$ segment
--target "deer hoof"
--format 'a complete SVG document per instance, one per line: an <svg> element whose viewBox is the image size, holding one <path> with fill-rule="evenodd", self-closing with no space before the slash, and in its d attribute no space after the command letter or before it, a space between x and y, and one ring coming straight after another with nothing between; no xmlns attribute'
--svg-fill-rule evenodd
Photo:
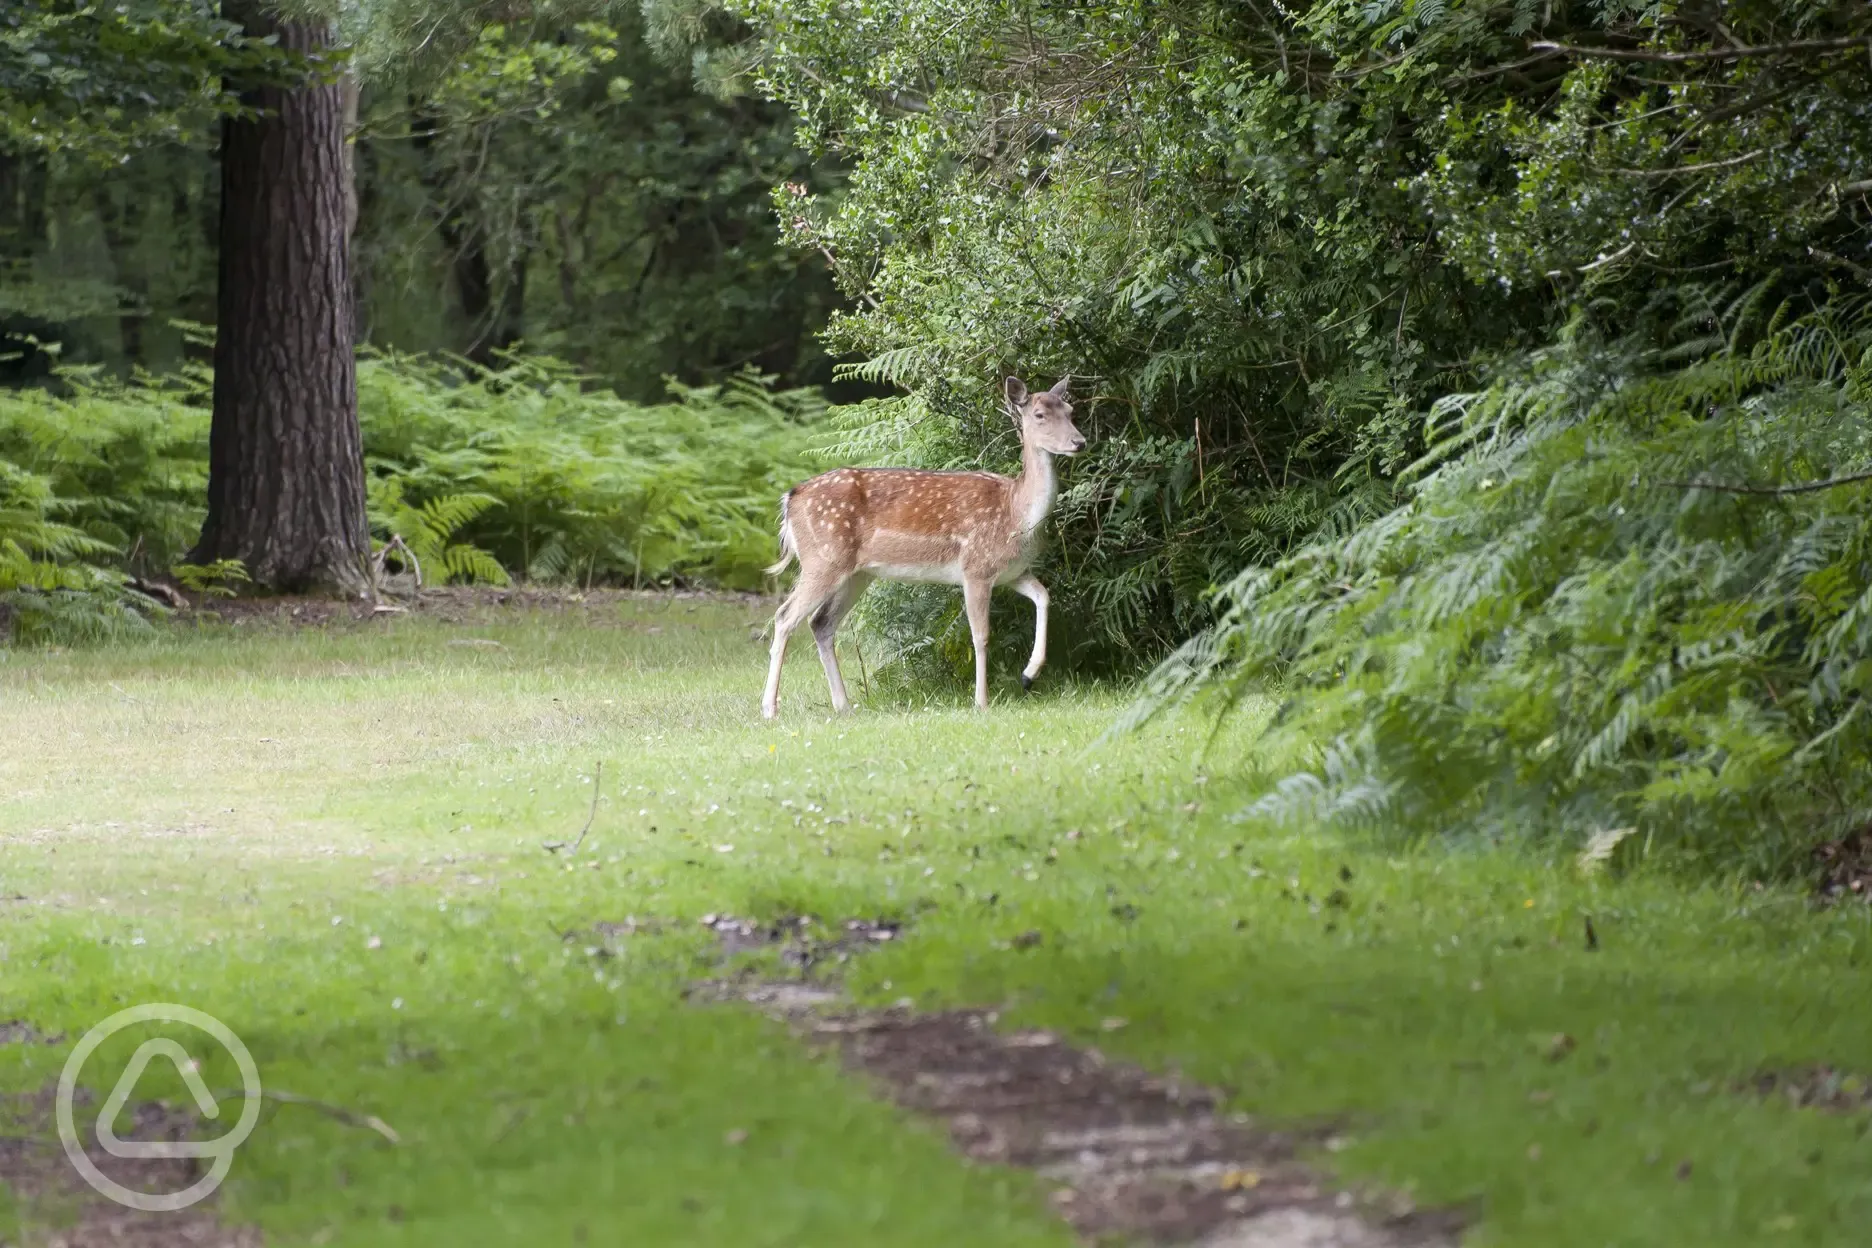
<svg viewBox="0 0 1872 1248"><path fill-rule="evenodd" d="M1030 691L1034 683L1034 677L1023 672L1020 678L1021 689L1025 692Z"/></svg>

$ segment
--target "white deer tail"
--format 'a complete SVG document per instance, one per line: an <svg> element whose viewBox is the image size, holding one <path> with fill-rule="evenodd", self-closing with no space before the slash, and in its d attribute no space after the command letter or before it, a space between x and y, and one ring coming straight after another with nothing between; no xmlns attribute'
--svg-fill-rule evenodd
<svg viewBox="0 0 1872 1248"><path fill-rule="evenodd" d="M797 557L797 550L790 525L789 506L791 490L781 498L780 509L779 538L782 557L778 562L764 569L766 575L777 575L784 571Z"/></svg>

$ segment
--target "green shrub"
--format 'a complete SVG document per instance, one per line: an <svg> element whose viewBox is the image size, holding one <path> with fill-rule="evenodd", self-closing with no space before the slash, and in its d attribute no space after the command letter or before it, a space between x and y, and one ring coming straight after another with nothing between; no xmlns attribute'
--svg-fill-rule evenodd
<svg viewBox="0 0 1872 1248"><path fill-rule="evenodd" d="M586 379L553 359L518 358L491 372L462 362L370 354L359 361L359 399L373 532L380 542L399 534L422 563L429 582L632 584L687 582L754 588L776 552L774 530L779 494L811 470L804 455L822 402L815 391L776 392L752 373L707 389L672 385L672 401L647 407L586 386ZM135 624L148 601L125 590L127 575L190 571L181 563L199 532L205 504L211 374L197 366L177 376L116 379L92 369L62 369L55 389L0 390L0 594L13 635L103 635ZM232 579L223 567L209 570L218 585Z"/></svg>
<svg viewBox="0 0 1872 1248"><path fill-rule="evenodd" d="M1865 713L1872 675L1872 480L1831 483L1872 467L1872 318L1863 302L1778 326L1745 350L1748 299L1723 324L1701 313L1685 318L1706 337L1648 350L1572 336L1476 393L1444 399L1430 418L1431 451L1412 500L1375 523L1242 573L1221 591L1222 620L1159 667L1132 720L1204 689L1231 705L1249 690L1277 690L1286 700L1272 730L1271 755L1304 759L1259 802L1260 812L1312 821L1397 824L1504 839L1550 835L1572 844L1627 844L1765 871L1788 868L1802 849L1872 814L1872 721Z"/></svg>
<svg viewBox="0 0 1872 1248"><path fill-rule="evenodd" d="M752 589L776 554L775 528L779 495L812 469L807 464L808 427L824 406L815 390L775 392L751 373L706 389L672 385L672 402L649 407L585 388L572 368L550 359L520 358L491 373L454 362L376 355L360 362L359 389L373 520L382 535L397 531L426 565L440 567L451 579L498 581L509 575L548 583L649 584L678 580Z"/></svg>
<svg viewBox="0 0 1872 1248"><path fill-rule="evenodd" d="M34 388L0 391L0 459L42 480L64 519L91 540L84 559L115 556L111 563L139 571L164 570L183 555L199 534L206 492L211 374L195 365L178 376L140 376L126 382L94 368L61 368L56 391ZM65 551L54 561L69 564L78 552Z"/></svg>
<svg viewBox="0 0 1872 1248"><path fill-rule="evenodd" d="M141 625L143 621L126 599L122 578L96 564L114 549L62 519L74 508L56 495L47 479L0 459L0 639L11 637L29 640L64 637L109 637Z"/></svg>

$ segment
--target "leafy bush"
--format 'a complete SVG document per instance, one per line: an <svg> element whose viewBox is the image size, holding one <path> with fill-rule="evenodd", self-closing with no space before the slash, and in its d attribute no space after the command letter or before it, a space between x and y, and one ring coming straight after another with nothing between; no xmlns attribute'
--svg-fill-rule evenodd
<svg viewBox="0 0 1872 1248"><path fill-rule="evenodd" d="M53 493L47 480L0 459L0 638L14 636L26 639L69 636L110 636L143 623L124 598L120 579L91 562L114 552L112 548L59 518L71 509Z"/></svg>
<svg viewBox="0 0 1872 1248"><path fill-rule="evenodd" d="M775 192L784 232L806 251L825 255L858 305L833 321L828 339L904 394L866 410L877 426L852 446L931 467L1013 462L992 391L1000 374L1077 375L1090 449L1073 468L1047 567L1066 662L1115 669L1153 660L1207 621L1206 591L1244 565L1277 558L1316 531L1344 532L1394 506L1393 474L1421 451L1416 416L1443 394L1476 388L1497 362L1548 342L1587 300L1607 340L1632 335L1651 291L1688 282L1775 280L1815 305L1831 280L1863 283L1870 272L1867 6L1827 0L1698 8L1572 1L1483 5L1347 0L1288 6L1200 0L1009 3L1005 0L645 0L671 31L695 30L703 78L781 99L801 117L802 144L847 162L852 173L834 195L791 184ZM953 643L952 599L896 590L868 602L864 618L902 644ZM742 25L707 24L723 8Z"/></svg>
<svg viewBox="0 0 1872 1248"><path fill-rule="evenodd" d="M133 571L164 570L181 557L199 534L206 492L211 374L199 365L177 375L123 380L93 368L61 368L56 391L34 388L0 391L0 458L41 479L69 523L94 543L89 555L113 552Z"/></svg>
<svg viewBox="0 0 1872 1248"><path fill-rule="evenodd" d="M1135 672L1209 622L1205 593L1248 562L1276 556L1323 526L1348 527L1393 505L1387 472L1411 455L1412 413L1449 388L1472 384L1471 355L1538 341L1549 311L1541 295L1471 280L1424 240L1425 211L1408 182L1430 159L1442 100L1387 77L1381 90L1333 72L1340 53L1307 24L1317 12L1199 0L1143 5L1127 0L1011 6L1002 0L722 0L750 32L744 47L703 52L725 76L789 104L802 118L802 142L852 166L835 195L792 184L775 195L787 237L828 258L859 305L832 320L828 341L867 360L858 375L904 392L854 413L850 458L938 467L1009 467L1017 460L996 392L1005 372L1042 384L1071 372L1089 451L1071 466L1039 574L1051 585L1062 666ZM951 594L894 588L868 597L858 621L902 651L967 658ZM659 7L695 11L710 0L659 0Z"/></svg>
<svg viewBox="0 0 1872 1248"><path fill-rule="evenodd" d="M504 583L512 577L554 583L651 584L680 580L753 588L773 556L776 499L804 474L809 427L824 406L815 391L776 392L751 373L707 389L673 386L671 402L647 407L592 389L570 367L549 359L516 359L491 372L457 361L371 355L359 362L359 395L373 531L380 541L399 534L422 563L428 581ZM0 590L19 635L33 619L68 632L105 632L131 623L141 598L123 599L126 573L163 573L179 567L200 530L205 498L211 375L199 365L178 376L121 381L87 369L61 369L58 390L0 390ZM206 569L218 584L230 579L230 569Z"/></svg>
<svg viewBox="0 0 1872 1248"><path fill-rule="evenodd" d="M162 569L184 552L200 528L206 479L209 376L196 368L175 377L124 382L93 369L69 368L59 371L60 393L39 389L0 391L0 613L0 638L108 638L139 627L152 603L127 589L123 570Z"/></svg>
<svg viewBox="0 0 1872 1248"><path fill-rule="evenodd" d="M572 368L547 358L516 359L494 372L471 370L465 383L456 363L386 356L366 358L359 368L359 393L374 526L401 534L426 565L439 565L452 580L502 581L508 575L553 583L644 584L693 579L730 587L754 588L774 556L778 497L805 474L808 427L824 406L815 390L775 392L751 373L710 388L671 386L672 402L648 407L585 388Z"/></svg>
<svg viewBox="0 0 1872 1248"><path fill-rule="evenodd" d="M1872 418L1872 313L1862 301L1780 325L1745 348L1754 300L1743 299L1723 319L1690 309L1700 336L1665 347L1601 342L1582 330L1476 392L1439 402L1429 422L1434 445L1412 500L1371 525L1240 574L1222 590L1223 620L1159 667L1135 718L1212 686L1229 705L1254 688L1285 693L1272 744L1306 761L1258 803L1261 814L1355 824L1379 820L1504 839L1550 833L1603 850L1633 832L1650 851L1695 850L1705 858L1768 872L1872 813L1872 717Z"/></svg>
<svg viewBox="0 0 1872 1248"><path fill-rule="evenodd" d="M839 195L777 190L785 232L828 257L860 304L829 335L902 395L853 414L852 452L942 465L1012 460L989 390L1000 371L1079 375L1091 451L1067 473L1052 578L1065 658L1111 666L1157 653L1223 614L1155 674L1139 714L1213 685L1227 702L1269 687L1289 697L1276 737L1305 760L1264 802L1266 811L1507 835L1557 831L1594 845L1721 847L1721 859L1770 869L1819 836L1867 816L1865 484L1776 493L1865 464L1866 312L1845 297L1872 277L1870 11L1842 0L1693 7L1569 1L1486 5L1340 0L1302 6L1117 0L1012 5L990 0L656 0L675 12L726 8L744 21L739 44L698 50L705 77L753 84L796 109L804 141L852 165ZM869 614L899 649L959 658L953 602L897 590ZM1764 493L1689 487L1707 475ZM1711 305L1716 290L1750 292L1727 309ZM1242 765L1281 772L1259 751Z"/></svg>

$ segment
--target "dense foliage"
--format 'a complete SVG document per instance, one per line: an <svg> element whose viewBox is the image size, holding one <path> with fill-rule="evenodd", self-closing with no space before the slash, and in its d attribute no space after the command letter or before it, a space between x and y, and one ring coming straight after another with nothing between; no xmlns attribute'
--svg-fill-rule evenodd
<svg viewBox="0 0 1872 1248"><path fill-rule="evenodd" d="M570 367L542 357L517 360L495 371L419 358L372 356L359 362L359 391L373 531L379 545L397 534L412 549L429 581L500 583L517 576L554 584L663 584L695 578L751 589L772 557L774 501L806 469L804 455L821 402L813 391L777 391L750 374L706 388L677 387L669 402L643 406L591 388ZM150 605L123 592L124 574L163 575L174 569L199 533L206 493L209 373L199 365L173 377L121 381L94 366L61 371L62 395L40 388L0 392L0 598L17 631L68 635L136 625L128 608Z"/></svg>
<svg viewBox="0 0 1872 1248"><path fill-rule="evenodd" d="M238 28L221 19L215 0L124 0L107 6L71 0L39 0L0 11L0 148L66 155L86 162L114 162L130 151L196 134L207 120L237 106L225 83L227 76L291 70L290 57L270 46L241 38Z"/></svg>
<svg viewBox="0 0 1872 1248"><path fill-rule="evenodd" d="M1343 532L1390 506L1389 472L1411 448L1414 409L1463 379L1471 355L1520 343L1542 315L1539 297L1469 280L1427 241L1426 213L1403 182L1429 158L1422 102L1409 92L1355 94L1337 85L1331 59L1304 46L1299 22L1245 4L750 3L732 6L752 23L757 41L716 57L717 67L787 101L802 116L803 141L852 162L849 186L829 197L790 187L778 196L785 226L798 242L829 254L863 307L834 323L833 343L871 358L862 375L902 386L904 395L847 415L845 453L942 465L1011 462L1013 437L992 396L1001 374L1074 375L1096 446L1068 477L1049 577L1072 643L1066 660L1109 668L1154 658L1207 619L1203 592L1248 561L1269 558L1322 527ZM940 632L944 596L881 597L871 616L906 637Z"/></svg>
<svg viewBox="0 0 1872 1248"><path fill-rule="evenodd" d="M365 271L363 328L378 345L420 349L449 346L485 363L516 340L574 361L640 399L661 395L664 376L717 381L750 364L791 380L826 381L827 361L814 336L835 301L822 260L785 249L773 228L768 188L784 178L829 185L794 146L784 110L757 100L717 101L696 91L684 70L654 56L633 3L585 4L586 20L570 22L550 4L531 21L477 26L440 73L388 62L372 71L361 109L359 254Z"/></svg>
<svg viewBox="0 0 1872 1248"><path fill-rule="evenodd" d="M360 366L360 406L374 520L382 532L397 532L456 579L499 580L508 574L554 584L660 584L697 579L732 588L756 588L773 557L776 501L805 472L810 426L824 405L815 390L778 391L751 373L705 388L672 385L670 402L646 406L586 387L569 367L547 359L521 359L463 386L453 368L404 359L380 359Z"/></svg>
<svg viewBox="0 0 1872 1248"><path fill-rule="evenodd" d="M650 407L584 391L564 366L505 359L504 346L538 342L644 399L671 373L718 382L749 361L793 384L825 363L808 338L842 288L823 350L860 356L847 375L894 393L832 411L823 459L1011 468L1015 436L995 397L1001 376L1071 376L1092 451L1067 469L1042 576L1053 585L1057 660L1095 671L1159 667L1141 712L1205 691L1280 690L1295 765L1271 779L1267 809L1501 834L1551 831L1598 846L1692 844L1766 867L1872 811L1862 768L1872 562L1864 516L1872 233L1872 10L1844 0L1692 0L1686 3L1332 0L1297 8L1246 0L475 0L374 0L342 7L361 82L358 177L361 319L378 346L450 347L474 365L374 356L363 377L375 523L454 576L619 580L698 575L746 584L767 554L769 499L793 475L810 401L734 384ZM0 131L0 317L16 337L83 325L85 358L169 364L151 337L201 305L212 247L207 151L145 144L185 130L179 83L241 50L185 0L149 0L96 20L129 30L165 3L183 16L158 130L120 143L131 160L107 182L85 171L80 131L33 151ZM71 373L63 396L11 400L0 423L6 575L19 587L83 581L103 548L171 559L199 484L197 377L132 385ZM967 658L955 594L892 586L872 593L861 620L902 657ZM0 27L0 77L43 95L67 29L37 16ZM144 89L93 55L98 92Z"/></svg>
<svg viewBox="0 0 1872 1248"><path fill-rule="evenodd" d="M376 0L306 2L288 7L338 12L349 48L342 69L356 88L354 275L360 339L389 350L462 352L484 365L518 342L572 361L641 401L655 402L667 376L718 383L749 365L792 382L827 381L830 363L814 336L837 299L822 259L783 247L773 228L769 188L782 179L826 188L837 171L809 168L783 109L759 100L716 101L694 89L687 70L652 55L637 0L533 0L525 4ZM0 16L0 380L43 378L53 361L37 344L62 343L64 359L169 372L190 357L176 322L213 320L219 204L214 122L233 102L222 75L293 71L272 48L242 40L208 0L140 0L123 6L59 5Z"/></svg>
<svg viewBox="0 0 1872 1248"><path fill-rule="evenodd" d="M1718 321L1727 336L1639 349L1580 331L1472 394L1449 396L1437 406L1440 441L1410 502L1347 539L1315 541L1275 565L1248 569L1224 588L1225 618L1158 669L1142 712L1208 685L1230 698L1273 686L1286 696L1271 746L1302 765L1259 803L1263 812L1308 821L1474 830L1499 839L1556 831L1608 851L1632 832L1653 848L1688 849L1768 870L1783 867L1821 835L1846 830L1872 806L1872 725L1864 714L1872 680L1872 318L1863 304L1782 324L1747 348L1749 301ZM1708 325L1708 308L1692 308L1691 330ZM1678 367L1683 349L1703 357Z"/></svg>
<svg viewBox="0 0 1872 1248"><path fill-rule="evenodd" d="M730 0L741 32L703 50L704 78L765 91L796 109L806 143L853 166L837 195L779 190L783 225L802 246L828 254L861 306L831 331L902 395L842 413L847 453L947 464L1010 458L989 390L1000 373L1079 374L1096 451L1070 471L1052 569L1056 610L1082 662L1148 659L1222 612L1219 624L1159 669L1147 708L1202 687L1284 689L1293 741L1328 740L1269 801L1316 815L1413 817L1425 827L1532 831L1749 845L1762 861L1864 817L1867 556L1862 485L1803 488L1864 465L1866 315L1843 296L1872 275L1872 15L1837 0L1718 0L1668 5L1330 0L1310 6L1133 0ZM945 599L885 601L899 643L943 639Z"/></svg>

